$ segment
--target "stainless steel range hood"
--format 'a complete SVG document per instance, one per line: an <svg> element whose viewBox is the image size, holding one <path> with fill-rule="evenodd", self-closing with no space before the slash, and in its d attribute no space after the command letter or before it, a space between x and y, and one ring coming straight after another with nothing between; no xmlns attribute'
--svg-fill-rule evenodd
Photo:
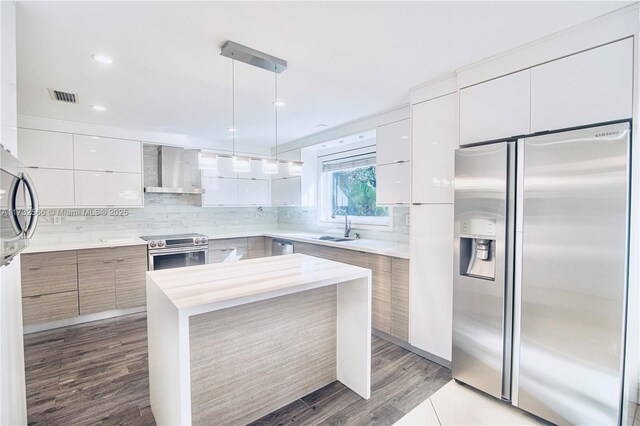
<svg viewBox="0 0 640 426"><path fill-rule="evenodd" d="M203 194L205 191L201 187L200 172L198 166L198 150L167 146L158 146L158 186L147 186L144 188L145 192L154 193L195 194Z"/></svg>

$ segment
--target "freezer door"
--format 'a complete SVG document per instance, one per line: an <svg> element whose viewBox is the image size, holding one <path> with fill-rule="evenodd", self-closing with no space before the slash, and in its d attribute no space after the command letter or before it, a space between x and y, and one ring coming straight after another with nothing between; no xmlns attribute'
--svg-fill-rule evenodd
<svg viewBox="0 0 640 426"><path fill-rule="evenodd" d="M629 152L629 126L625 123L525 139L519 148L524 154L521 320L518 386L519 407L557 424L618 424L621 404L624 326L627 273L627 243Z"/></svg>
<svg viewBox="0 0 640 426"><path fill-rule="evenodd" d="M496 397L510 399L510 379L512 306L510 260L507 249L511 244L512 231L513 167L514 142L505 142L457 150L455 157L455 193L453 319L452 373L454 378Z"/></svg>

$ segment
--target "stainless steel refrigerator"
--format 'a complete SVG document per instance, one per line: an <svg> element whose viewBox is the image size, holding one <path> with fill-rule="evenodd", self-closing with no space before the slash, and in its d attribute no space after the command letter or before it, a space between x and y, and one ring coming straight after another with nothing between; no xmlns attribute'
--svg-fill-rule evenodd
<svg viewBox="0 0 640 426"><path fill-rule="evenodd" d="M556 424L619 424L621 420L626 312L630 179L630 126L625 122L458 149L455 158L455 240L452 372L455 379L501 399Z"/></svg>

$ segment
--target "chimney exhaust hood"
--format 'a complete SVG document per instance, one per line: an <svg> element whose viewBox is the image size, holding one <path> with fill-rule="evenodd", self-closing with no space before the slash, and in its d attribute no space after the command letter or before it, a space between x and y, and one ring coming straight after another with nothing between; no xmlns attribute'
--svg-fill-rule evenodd
<svg viewBox="0 0 640 426"><path fill-rule="evenodd" d="M150 193L194 194L202 194L206 191L201 187L200 171L198 165L198 154L199 150L167 146L158 146L158 186L145 186L144 191Z"/></svg>

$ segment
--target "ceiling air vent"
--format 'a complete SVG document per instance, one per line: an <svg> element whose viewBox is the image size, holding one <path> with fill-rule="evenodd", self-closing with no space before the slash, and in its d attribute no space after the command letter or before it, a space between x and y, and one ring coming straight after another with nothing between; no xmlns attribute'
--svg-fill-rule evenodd
<svg viewBox="0 0 640 426"><path fill-rule="evenodd" d="M48 89L52 100L64 102L69 103L77 103L77 98L76 94L50 89Z"/></svg>

